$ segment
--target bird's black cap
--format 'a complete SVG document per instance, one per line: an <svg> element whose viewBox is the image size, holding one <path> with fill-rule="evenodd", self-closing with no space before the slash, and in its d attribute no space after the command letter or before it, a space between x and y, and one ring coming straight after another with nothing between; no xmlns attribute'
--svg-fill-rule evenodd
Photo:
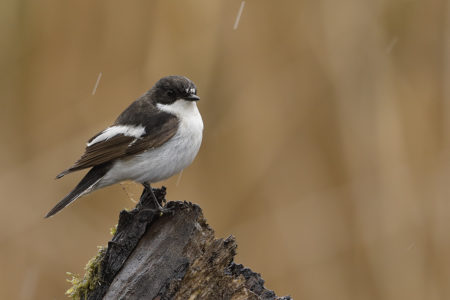
<svg viewBox="0 0 450 300"><path fill-rule="evenodd" d="M197 101L201 99L197 95L197 89L194 83L189 79L183 76L172 75L161 78L152 88L149 92L151 99L156 103L166 104L170 104L174 102L179 99L182 99L190 101Z"/></svg>

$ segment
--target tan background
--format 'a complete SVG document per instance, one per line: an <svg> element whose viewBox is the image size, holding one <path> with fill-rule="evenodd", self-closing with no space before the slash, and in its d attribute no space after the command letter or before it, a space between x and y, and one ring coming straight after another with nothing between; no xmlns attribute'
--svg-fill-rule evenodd
<svg viewBox="0 0 450 300"><path fill-rule="evenodd" d="M237 30L232 30L241 1L192 0L188 1L65 1L51 0L35 1L1 0L0 5L0 192L0 299L62 299L67 286L65 271L83 273L83 265L110 239L109 228L113 226L121 209L135 206L129 198L138 199L141 188L131 183L116 185L84 197L52 219L44 220L43 215L79 181L83 171L55 182L54 176L81 156L86 140L109 124L132 101L152 86L162 75L184 74L196 82L202 100L198 103L205 122L205 138L197 160L183 174L177 186L177 176L165 182L169 199L186 199L200 204L219 238L234 234L239 244L237 261L264 275L266 286L281 295L289 294L298 299L450 299L450 135L450 3L445 0L362 0L247 1ZM99 73L103 74L95 95L91 94Z"/></svg>

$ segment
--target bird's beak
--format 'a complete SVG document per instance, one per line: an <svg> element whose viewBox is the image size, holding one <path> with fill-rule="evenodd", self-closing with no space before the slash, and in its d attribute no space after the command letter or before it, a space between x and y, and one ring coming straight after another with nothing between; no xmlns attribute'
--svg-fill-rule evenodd
<svg viewBox="0 0 450 300"><path fill-rule="evenodd" d="M197 101L201 99L196 95L194 94L190 94L189 96L185 97L182 98L189 101Z"/></svg>

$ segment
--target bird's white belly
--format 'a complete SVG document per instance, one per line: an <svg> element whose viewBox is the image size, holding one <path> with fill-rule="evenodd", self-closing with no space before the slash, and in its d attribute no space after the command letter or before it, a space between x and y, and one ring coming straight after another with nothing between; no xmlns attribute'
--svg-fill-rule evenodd
<svg viewBox="0 0 450 300"><path fill-rule="evenodd" d="M179 172L192 163L198 152L202 141L203 122L196 106L194 106L194 111L187 117L181 118L177 133L168 141L160 147L148 150L131 158L119 160L116 161L111 169L100 181L96 188L107 186L125 180L132 180L140 183L147 182L154 183L168 178Z"/></svg>
<svg viewBox="0 0 450 300"><path fill-rule="evenodd" d="M201 141L201 136L190 139L185 136L179 136L175 135L172 139L162 146L156 149L146 151L130 159L117 161L111 170L102 180L101 184L108 185L125 180L131 180L142 183L147 182L154 183L166 179L179 172L192 163L200 147Z"/></svg>

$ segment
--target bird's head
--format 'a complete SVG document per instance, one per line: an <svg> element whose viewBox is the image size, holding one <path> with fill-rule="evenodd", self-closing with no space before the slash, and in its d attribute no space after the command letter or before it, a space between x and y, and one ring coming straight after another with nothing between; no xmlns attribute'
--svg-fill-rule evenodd
<svg viewBox="0 0 450 300"><path fill-rule="evenodd" d="M162 78L154 85L150 91L152 100L156 104L160 104L169 105L174 103L180 100L189 101L197 101L200 99L197 95L197 89L194 83L189 79L183 76L167 76Z"/></svg>

